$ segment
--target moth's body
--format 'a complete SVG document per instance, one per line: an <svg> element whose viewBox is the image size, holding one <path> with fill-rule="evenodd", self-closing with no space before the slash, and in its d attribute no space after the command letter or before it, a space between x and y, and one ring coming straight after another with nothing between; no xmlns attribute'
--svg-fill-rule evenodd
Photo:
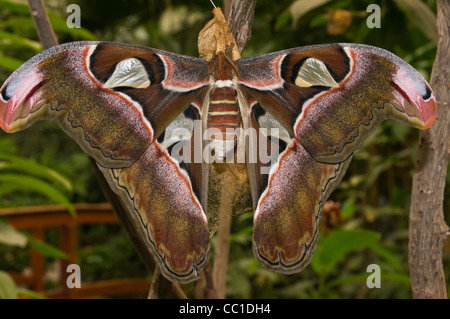
<svg viewBox="0 0 450 319"><path fill-rule="evenodd" d="M233 60L217 54L209 61L138 46L104 42L76 42L55 47L34 57L15 72L0 89L0 125L7 133L20 130L43 118L54 120L97 162L111 188L128 208L132 219L142 226L135 230L142 235L164 275L173 281L186 282L194 280L207 263L209 254L207 165L200 161L183 161L178 155L185 155L196 148L196 136L178 132L195 132L195 121L203 123L201 134L210 129L220 133L204 144L213 146L215 159L220 159L235 148L237 137L227 132L241 128L258 132L258 149L279 150L279 155L265 163L261 156L250 158L256 149L247 148L247 169L254 209L253 251L256 257L266 269L288 274L302 270L310 261L318 239L318 231L324 203L347 169L354 151L383 120L393 118L422 129L429 128L436 118L436 102L430 87L417 71L396 56L384 50L363 45L347 44L321 45L291 49L255 57ZM268 133L270 129L277 129L278 136Z"/></svg>
<svg viewBox="0 0 450 319"><path fill-rule="evenodd" d="M207 107L204 111L206 122L205 129L209 131L211 139L210 147L212 148L211 153L217 162L225 162L227 157L233 158L238 138L237 131L243 127L241 110L236 85L236 76L232 61L228 59L223 55L219 55L209 61L208 68L210 75L210 90L207 95L206 100L202 103Z"/></svg>

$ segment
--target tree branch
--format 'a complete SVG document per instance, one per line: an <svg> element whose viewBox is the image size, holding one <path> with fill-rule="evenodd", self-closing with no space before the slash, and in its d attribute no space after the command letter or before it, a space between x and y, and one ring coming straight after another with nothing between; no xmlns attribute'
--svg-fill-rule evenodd
<svg viewBox="0 0 450 319"><path fill-rule="evenodd" d="M251 29L254 17L255 8L256 0L233 0L228 18L228 23L230 27L232 33L235 39L240 53L241 54L251 37Z"/></svg>
<svg viewBox="0 0 450 319"><path fill-rule="evenodd" d="M58 41L51 25L42 0L28 0L28 4L31 12L31 15L37 30L38 36L43 47L43 49L47 49L53 46L58 45Z"/></svg>
<svg viewBox="0 0 450 319"><path fill-rule="evenodd" d="M434 64L430 83L436 95L438 107L437 119L433 126L428 130L420 132L416 170L413 177L412 200L410 212L409 247L409 260L412 291L414 298L442 298L447 299L446 285L442 262L442 250L449 229L444 220L443 205L446 174L450 153L450 108L449 104L450 98L450 60L448 54L450 47L450 1L440 0L437 3L437 21L439 37L436 59Z"/></svg>

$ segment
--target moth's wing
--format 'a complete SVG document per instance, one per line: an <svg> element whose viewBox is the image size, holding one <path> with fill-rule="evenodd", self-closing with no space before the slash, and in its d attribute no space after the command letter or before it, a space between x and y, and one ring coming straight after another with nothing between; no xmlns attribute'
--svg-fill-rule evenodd
<svg viewBox="0 0 450 319"><path fill-rule="evenodd" d="M100 42L80 42L62 45L45 51L28 61L7 80L0 90L0 125L6 132L13 132L27 127L41 119L54 120L77 142L87 154L96 160L112 188L129 208L130 213L139 220L149 240L147 245L156 258L164 275L174 281L187 282L196 278L197 273L206 263L209 250L208 229L204 210L198 197L201 186L201 171L195 163L183 165L171 151L183 144L191 145L191 138L187 135L177 140L171 140L173 131L178 127L192 132L195 119L201 117L201 103L192 100L203 96L209 82L206 62L202 60L137 46Z"/></svg>
<svg viewBox="0 0 450 319"><path fill-rule="evenodd" d="M192 122L196 119L200 119L201 112L192 104L172 122L158 139L147 148L141 157L134 162L131 166L123 168L106 168L99 165L100 169L113 189L127 206L132 218L143 225L143 229L150 244L150 248L164 275L174 282L186 283L198 278L198 274L207 265L209 253L209 234L206 215L204 207L200 201L202 184L201 175L201 163L194 163L194 147L200 146L195 144L193 135L194 125L198 125L197 130L201 130L201 121Z"/></svg>
<svg viewBox="0 0 450 319"><path fill-rule="evenodd" d="M346 159L384 119L392 118L421 129L429 128L436 118L436 102L430 86L417 71L404 61L386 50L365 45L347 44L332 44L303 47L265 55L237 60L240 88L252 96L288 130L314 158L321 162L337 163Z"/></svg>
<svg viewBox="0 0 450 319"><path fill-rule="evenodd" d="M318 231L324 203L347 169L353 152L382 121L388 118L397 119L419 128L428 128L434 122L436 114L435 98L429 86L416 70L394 55L381 49L359 45L340 45L336 44L293 49L266 55L238 60L239 88L246 99L250 126L260 131L266 128L278 128L278 138L267 134L259 135L259 140L271 144L271 149L280 152L268 165L258 160L254 163L249 163L249 174L255 208L253 246L256 257L266 268L287 274L298 272L310 262L318 237Z"/></svg>
<svg viewBox="0 0 450 319"><path fill-rule="evenodd" d="M116 43L100 42L74 42L51 48L33 57L12 74L0 89L0 126L7 132L14 132L32 125L36 120L49 119L58 123L64 131L76 141L87 154L106 167L125 167L131 165L160 134L171 121L186 108L193 99L205 89L209 78L205 61L197 59L143 47Z"/></svg>
<svg viewBox="0 0 450 319"><path fill-rule="evenodd" d="M276 119L263 109L259 103L250 98L250 123L257 133L258 155L254 156L255 148L249 150L248 163L249 178L255 209L254 213L253 246L254 255L264 267L272 271L288 274L299 272L309 264L316 246L319 235L319 227L324 203L330 194L343 177L351 160L351 156L342 162L334 164L321 163L314 159L297 140L288 133Z"/></svg>

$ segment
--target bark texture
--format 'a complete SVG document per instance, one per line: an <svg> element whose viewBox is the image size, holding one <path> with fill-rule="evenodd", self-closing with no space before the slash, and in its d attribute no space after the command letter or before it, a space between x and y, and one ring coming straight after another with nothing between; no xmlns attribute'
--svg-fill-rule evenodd
<svg viewBox="0 0 450 319"><path fill-rule="evenodd" d="M444 220L443 204L446 176L450 152L450 60L448 52L450 51L450 0L437 0L437 22L439 37L436 59L433 68L430 84L436 95L438 110L436 122L430 129L420 132L416 169L413 179L412 199L410 212L409 245L409 260L411 285L414 298L447 298L446 285L442 261L442 253L445 239L448 235L449 228Z"/></svg>

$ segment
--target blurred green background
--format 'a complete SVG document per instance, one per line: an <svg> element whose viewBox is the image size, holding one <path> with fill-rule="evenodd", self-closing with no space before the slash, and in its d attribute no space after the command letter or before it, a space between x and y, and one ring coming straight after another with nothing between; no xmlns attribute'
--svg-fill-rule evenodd
<svg viewBox="0 0 450 319"><path fill-rule="evenodd" d="M411 298L408 264L408 220L411 186L417 147L418 131L394 121L387 121L371 135L357 152L343 181L332 194L325 210L318 247L311 265L299 274L288 276L268 272L261 267L253 256L251 247L252 211L234 218L227 283L227 298ZM279 1L257 0L251 38L244 52L245 57L305 45L336 42L365 43L390 50L411 64L429 80L436 50L437 41L435 0L315 0ZM198 56L197 39L199 31L212 16L210 2L206 0L159 0L72 1L53 0L45 2L60 43L81 40L101 40L133 43L193 56ZM10 135L0 131L0 207L12 207L52 203L87 202L95 203L105 201L87 158L77 145L53 123L43 122L22 132ZM102 225L79 228L79 257L83 280L149 276L120 227ZM42 50L25 1L0 1L0 84L4 81L16 68ZM2 242L0 237L0 270L21 270L27 266L28 251ZM67 4L77 3L81 9L81 29L67 27ZM381 289L369 289L366 284L369 264L379 264L381 271ZM381 28L369 28L366 23L370 13L366 9L372 3L379 5ZM445 275L450 284L450 244L447 239L444 255ZM447 186L444 207L447 224L450 219L449 190ZM192 284L183 287L187 294L192 297ZM50 233L47 242L56 243L56 236ZM44 183L49 187L44 192L39 183Z"/></svg>

